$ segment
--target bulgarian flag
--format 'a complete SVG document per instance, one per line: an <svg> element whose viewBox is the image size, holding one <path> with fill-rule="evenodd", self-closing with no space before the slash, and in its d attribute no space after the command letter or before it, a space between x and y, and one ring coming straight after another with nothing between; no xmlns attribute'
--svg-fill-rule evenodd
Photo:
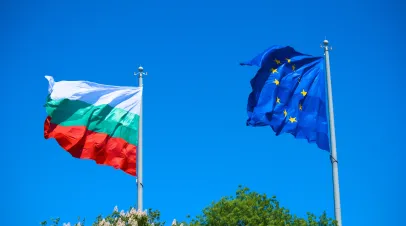
<svg viewBox="0 0 406 226"><path fill-rule="evenodd" d="M55 82L52 76L45 76L49 83L49 94L45 105L47 116L44 126L44 135L45 139L54 138L60 146L76 158L93 160L98 164L107 165L123 171L131 175L136 176L136 154L138 142L138 131L142 97L142 87L128 87L104 85L86 81L63 81Z"/></svg>

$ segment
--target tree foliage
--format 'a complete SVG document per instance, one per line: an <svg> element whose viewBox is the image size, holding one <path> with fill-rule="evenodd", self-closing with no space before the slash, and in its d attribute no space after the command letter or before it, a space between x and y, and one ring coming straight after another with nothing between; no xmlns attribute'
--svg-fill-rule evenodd
<svg viewBox="0 0 406 226"><path fill-rule="evenodd" d="M177 223L175 219L170 225L173 226L336 226L336 221L328 217L324 211L319 217L311 213L307 213L307 218L301 218L291 214L288 209L281 207L275 196L269 197L265 194L260 194L255 192L251 192L248 188L239 186L236 192L235 197L231 196L223 197L218 201L203 209L202 215L199 215L194 218L189 220L189 223L185 222ZM111 214L105 217L100 216L90 225L95 226L164 226L165 222L160 222L160 213L158 210L138 211L133 208L126 212L122 211L119 212L116 206ZM72 225L69 223L63 223L63 226L84 226L85 221L79 218L77 223ZM50 226L55 226L59 225L60 218L51 219ZM49 226L46 221L40 223L43 226Z"/></svg>
<svg viewBox="0 0 406 226"><path fill-rule="evenodd" d="M288 209L281 207L275 196L269 197L265 194L259 194L255 192L250 192L249 188L239 186L235 197L223 197L218 202L214 202L203 210L203 214L191 220L189 226L207 226L211 225L222 226L331 226L336 225L336 221L327 217L325 211L318 219L313 213L308 213L306 218L301 218L291 214Z"/></svg>
<svg viewBox="0 0 406 226"><path fill-rule="evenodd" d="M149 209L148 211L144 211L136 210L135 208L131 208L126 212L123 210L119 212L117 205L111 214L103 218L100 214L96 219L91 225L94 226L164 226L165 222L160 222L160 211L156 210ZM80 217L77 223L71 225L70 223L63 223L63 226L85 226L85 218L81 222ZM60 218L51 219L50 226L59 226ZM40 223L43 226L48 226L48 221L44 221Z"/></svg>

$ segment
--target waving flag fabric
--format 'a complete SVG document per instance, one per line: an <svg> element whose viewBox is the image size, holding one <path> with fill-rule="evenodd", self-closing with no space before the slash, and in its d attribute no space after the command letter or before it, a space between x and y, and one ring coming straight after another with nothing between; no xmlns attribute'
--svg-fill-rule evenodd
<svg viewBox="0 0 406 226"><path fill-rule="evenodd" d="M49 94L45 105L47 116L44 127L44 135L45 139L54 138L62 148L71 154L75 158L94 160L97 164L108 165L121 170L131 175L136 176L136 153L138 141L138 131L140 110L142 95L142 87L127 87L104 85L86 81L65 81L55 82L51 76L45 76L49 83Z"/></svg>
<svg viewBox="0 0 406 226"><path fill-rule="evenodd" d="M247 108L248 116L247 125L255 127L258 126L269 126L279 135L283 133L290 133L296 138L302 138L306 139L311 143L316 143L319 148L330 152L327 115L327 103L324 62L322 57L318 57L300 53L288 46L272 46L251 60L240 65L258 66L259 70L251 81L252 91L249 96Z"/></svg>

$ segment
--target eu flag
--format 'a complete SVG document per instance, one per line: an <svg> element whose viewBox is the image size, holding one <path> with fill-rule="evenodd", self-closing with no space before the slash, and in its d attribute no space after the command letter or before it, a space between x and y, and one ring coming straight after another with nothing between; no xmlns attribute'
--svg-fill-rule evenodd
<svg viewBox="0 0 406 226"><path fill-rule="evenodd" d="M283 133L290 133L296 138L303 138L307 139L309 143L316 143L318 147L326 151L330 151L329 146L326 96L325 75L323 57L317 57L300 53L288 46L272 46L251 60L240 65L255 65L260 67L255 76L251 81L252 91L249 96L247 109L248 115L247 126L270 126L277 136Z"/></svg>

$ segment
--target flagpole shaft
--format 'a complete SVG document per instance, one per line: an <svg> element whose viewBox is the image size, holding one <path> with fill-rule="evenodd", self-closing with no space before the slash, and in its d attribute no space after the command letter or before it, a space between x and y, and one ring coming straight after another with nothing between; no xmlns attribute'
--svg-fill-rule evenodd
<svg viewBox="0 0 406 226"><path fill-rule="evenodd" d="M137 163L138 161L136 168L137 168L136 173L137 171L137 186L138 190L137 195L137 204L138 210L143 210L143 154L143 108L143 96L142 94L141 101L140 111L139 122L138 140L137 155ZM144 73L142 67L139 67L139 74L138 72L139 78L139 87L143 87L143 77Z"/></svg>
<svg viewBox="0 0 406 226"><path fill-rule="evenodd" d="M323 45L324 44L325 61L326 67L326 76L327 84L328 100L329 124L330 134L331 156L332 167L333 179L334 200L335 212L335 216L338 226L342 226L341 212L340 195L339 189L338 166L336 147L336 139L335 132L334 115L333 104L332 89L330 69L329 53L328 46L328 41L324 39Z"/></svg>

